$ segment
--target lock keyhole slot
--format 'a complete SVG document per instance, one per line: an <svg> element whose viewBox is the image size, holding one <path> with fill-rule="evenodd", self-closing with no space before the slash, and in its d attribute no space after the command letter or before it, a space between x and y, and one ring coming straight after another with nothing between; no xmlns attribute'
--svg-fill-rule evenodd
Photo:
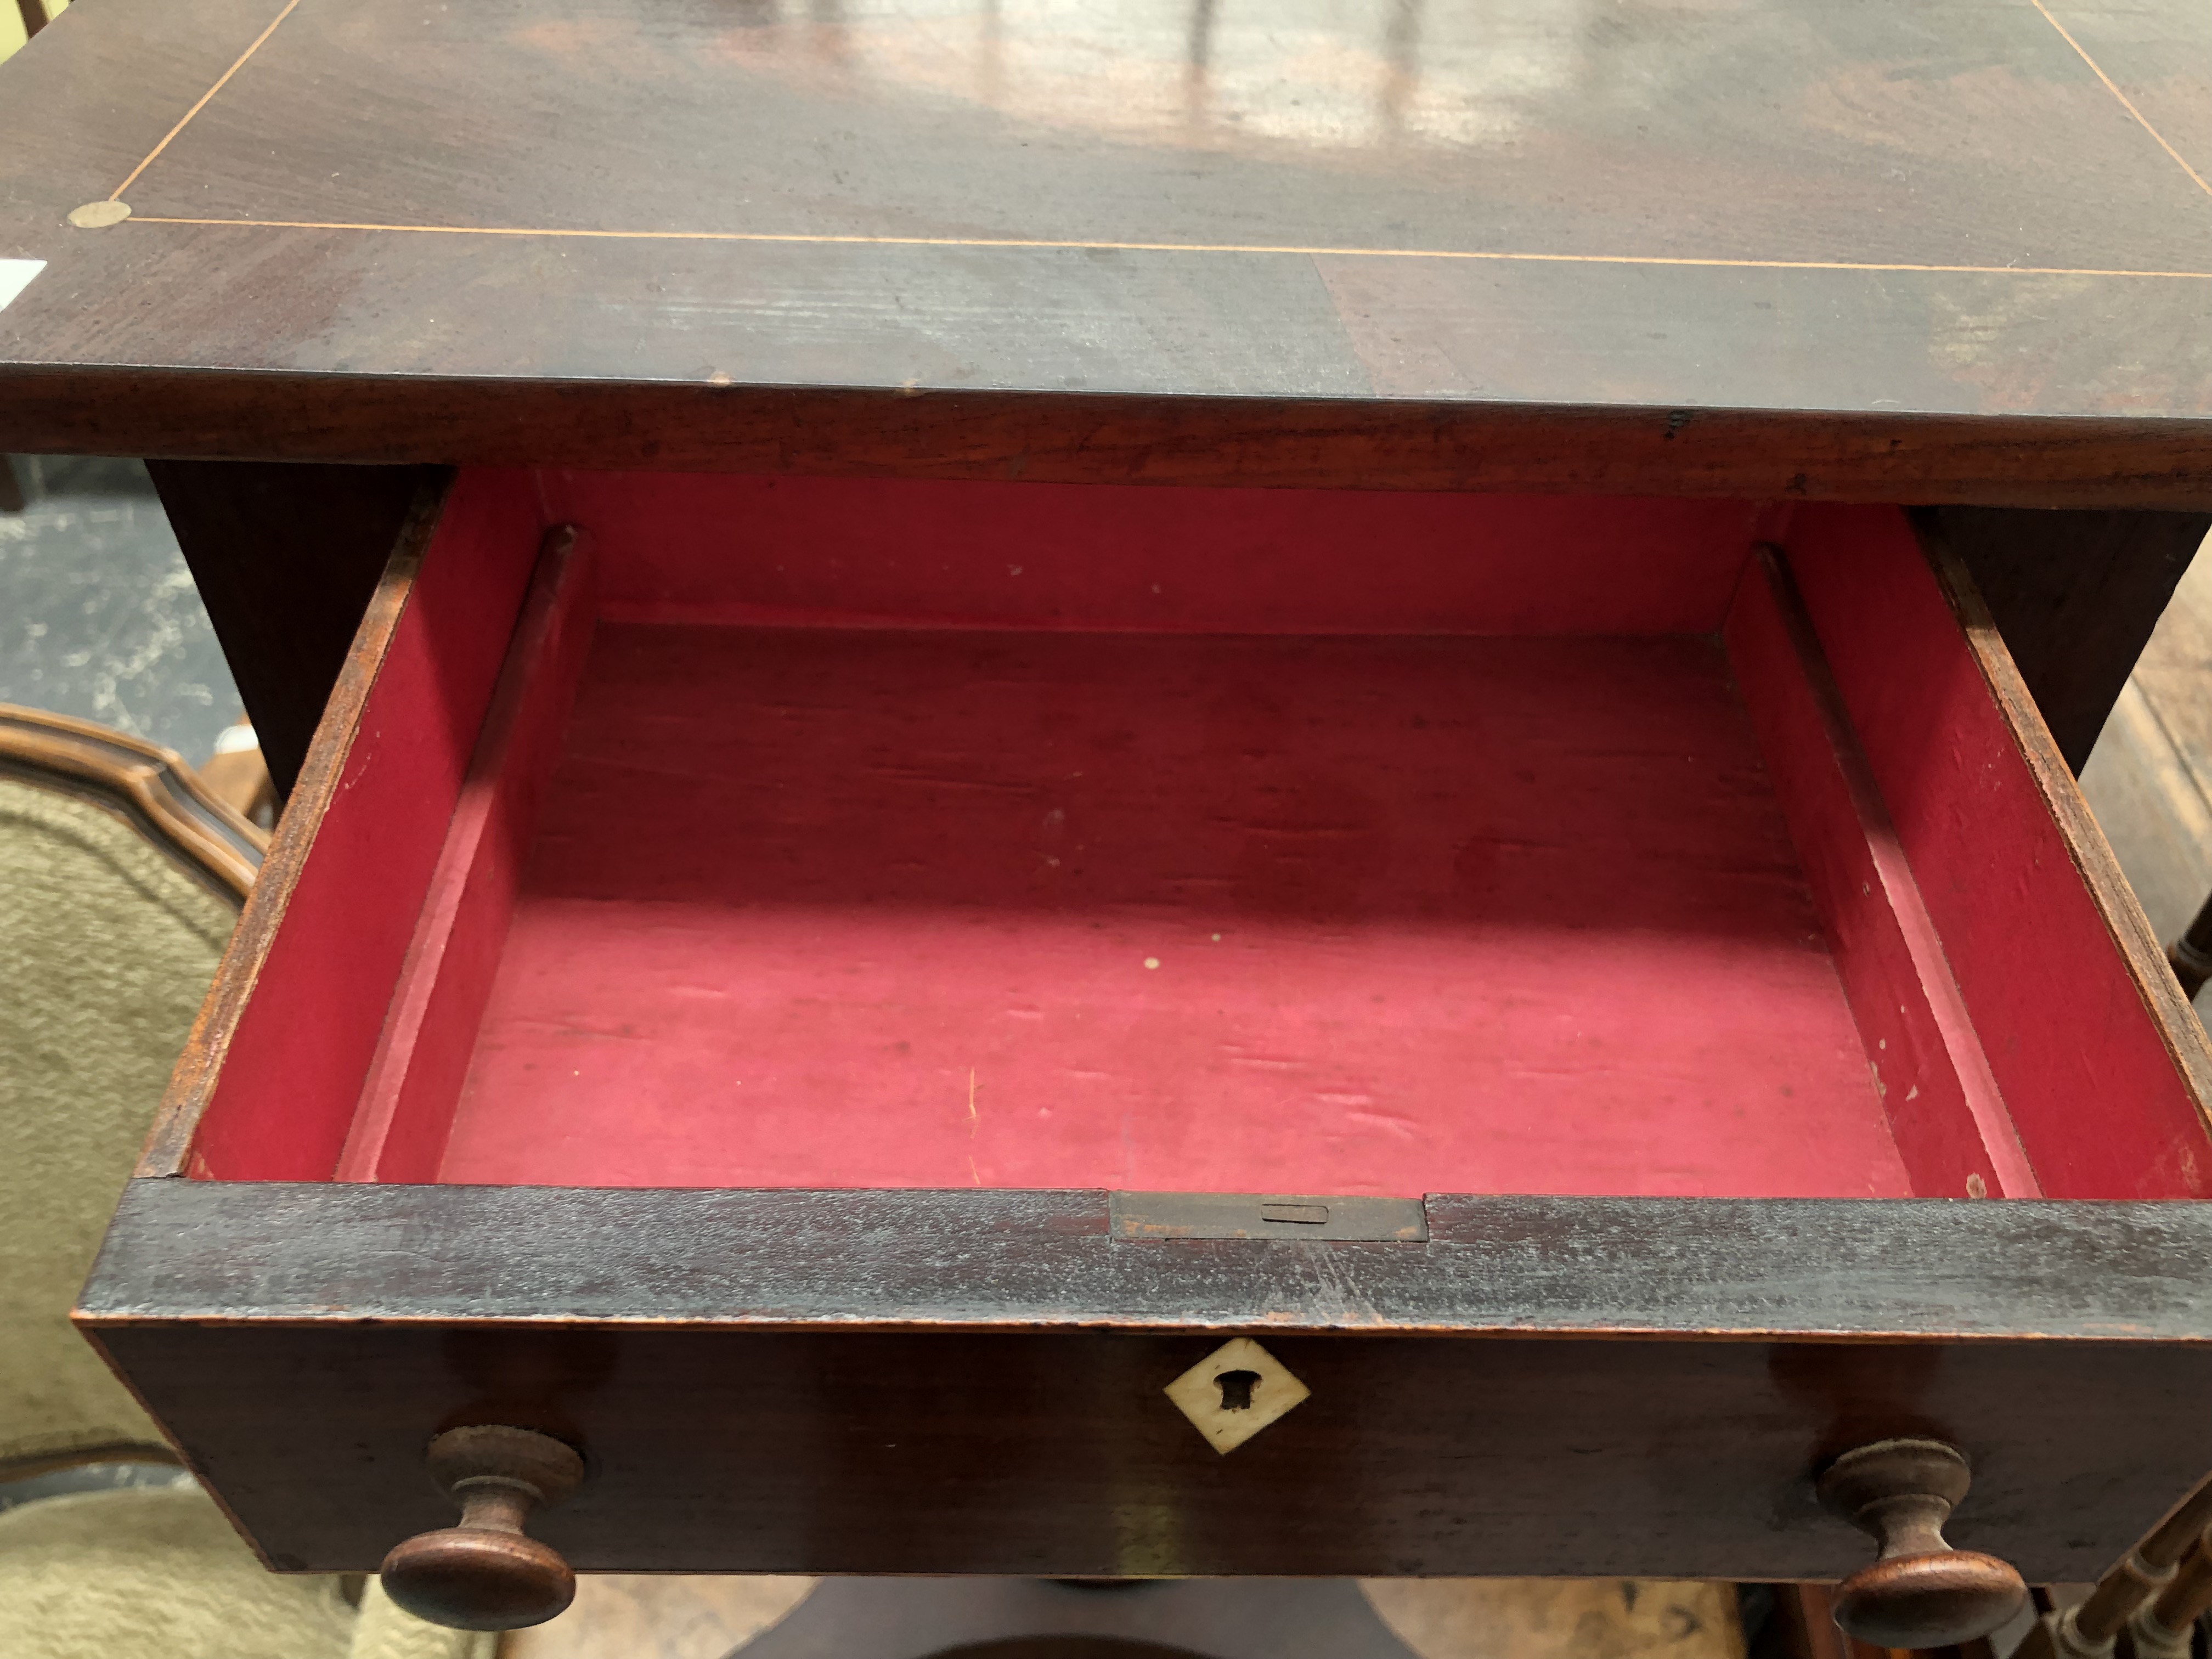
<svg viewBox="0 0 2212 1659"><path fill-rule="evenodd" d="M1220 1391L1220 1407L1224 1411L1243 1411L1252 1408L1254 1390L1262 1379L1259 1372L1249 1370L1233 1370L1217 1374L1214 1380Z"/></svg>

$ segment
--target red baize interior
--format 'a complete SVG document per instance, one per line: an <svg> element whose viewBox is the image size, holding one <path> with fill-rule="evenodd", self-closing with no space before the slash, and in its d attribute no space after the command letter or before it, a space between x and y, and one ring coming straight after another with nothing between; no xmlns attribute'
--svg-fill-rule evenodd
<svg viewBox="0 0 2212 1659"><path fill-rule="evenodd" d="M463 477L401 619L293 904L312 916L344 880L390 889L404 925L367 933L346 967L373 1019L263 975L196 1146L196 1174L580 1185L1095 1187L1309 1193L1541 1192L1879 1196L2114 1185L2077 1129L2046 1127L2039 1065L1984 1031L2022 992L1954 946L1982 909L1971 859L2055 831L2004 726L1899 516L1870 509L1807 509L1781 562L1755 550L1782 523L1729 504L478 473ZM2189 1157L2196 1111L2106 938L2076 949L2064 999L2100 1019L2099 1071L2140 1078L2132 1133ZM1980 849L1947 850L1940 758L1909 725L1873 751L1857 725L1904 673L1922 676L1966 777L1985 791ZM324 1024L283 1134L253 1138L257 1101L287 1018ZM2096 920L2071 868L2027 884L2058 933ZM573 553L538 557L539 529L565 521L587 532ZM382 798L373 837L345 818Z"/></svg>
<svg viewBox="0 0 2212 1659"><path fill-rule="evenodd" d="M1111 1187L1238 1191L1763 1191L1895 1195L1909 1191L1804 881L1719 647L1709 639L1352 639L749 629L608 624L593 646L441 1174L447 1180L640 1184Z"/></svg>

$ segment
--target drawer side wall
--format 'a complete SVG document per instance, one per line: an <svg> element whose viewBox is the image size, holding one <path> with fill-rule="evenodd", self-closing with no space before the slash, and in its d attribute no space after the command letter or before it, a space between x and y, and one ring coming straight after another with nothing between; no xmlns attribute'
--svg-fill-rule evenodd
<svg viewBox="0 0 2212 1659"><path fill-rule="evenodd" d="M452 1125L453 1110L501 957L540 805L562 742L595 624L592 551L588 538L565 526L550 531L453 816L337 1170L340 1181L427 1181L434 1179Z"/></svg>
<svg viewBox="0 0 2212 1659"><path fill-rule="evenodd" d="M1745 570L1724 637L1857 1026L1868 1069L1917 1195L2036 1197L2040 1193L1942 948L1942 944L1793 580L1777 552L1764 549Z"/></svg>
<svg viewBox="0 0 2212 1659"><path fill-rule="evenodd" d="M447 493L433 528L421 523L397 551L312 745L301 783L280 822L268 860L171 1090L144 1170L222 1180L330 1179L340 1154L520 601L539 536L540 500L528 473L463 474Z"/></svg>
<svg viewBox="0 0 2212 1659"><path fill-rule="evenodd" d="M1792 522L1789 559L2014 1122L2045 1194L2079 1200L2212 1196L2212 1162L2203 1104L2212 1054L2149 935L2149 929L1966 575L1940 547L1926 550L1896 508L1820 507L1802 508Z"/></svg>

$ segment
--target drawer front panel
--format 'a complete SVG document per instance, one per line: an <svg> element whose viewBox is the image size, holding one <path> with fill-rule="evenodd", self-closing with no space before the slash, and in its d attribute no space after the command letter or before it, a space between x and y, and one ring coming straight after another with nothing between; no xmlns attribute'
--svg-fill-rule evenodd
<svg viewBox="0 0 2212 1659"><path fill-rule="evenodd" d="M1269 1353L1312 1391L1304 1403L1225 1455L1206 1441L1162 1391L1218 1346L1210 1336L763 1334L589 1328L562 1332L435 1324L113 1330L103 1338L125 1366L162 1376L154 1404L264 1553L279 1567L368 1571L397 1539L451 1522L421 1463L429 1431L452 1420L516 1420L580 1440L593 1468L580 1494L532 1526L580 1571L1141 1575L1550 1575L1835 1580L1866 1564L1864 1536L1818 1510L1811 1486L1826 1441L1915 1431L1958 1443L1975 1462L1975 1489L1948 1531L1954 1543L2003 1556L2035 1583L2094 1578L2212 1462L2212 1431L2194 1407L2212 1383L2212 1353L2146 1346L1992 1348L1258 1335ZM283 1413L237 1386L246 1376L282 1380Z"/></svg>
<svg viewBox="0 0 2212 1659"><path fill-rule="evenodd" d="M368 1569L395 1538L443 1523L420 1460L429 1436L458 1422L519 1422L580 1444L594 1470L582 1496L544 1518L541 1534L582 1569L819 1572L1533 1574L1834 1578L1863 1564L1864 1540L1816 1507L1810 1478L1842 1449L1895 1435L1935 1435L1964 1449L1976 1473L1953 1536L2049 1582L2094 1577L2212 1462L2212 1313L2197 1287L2212 1218L2200 1206L1431 1199L1428 1243L1115 1238L1104 1193L746 1193L244 1186L139 1182L112 1236L82 1316L272 1561L325 1571ZM1232 1452L1218 1453L1164 1391L1234 1334L1253 1335L1310 1394Z"/></svg>

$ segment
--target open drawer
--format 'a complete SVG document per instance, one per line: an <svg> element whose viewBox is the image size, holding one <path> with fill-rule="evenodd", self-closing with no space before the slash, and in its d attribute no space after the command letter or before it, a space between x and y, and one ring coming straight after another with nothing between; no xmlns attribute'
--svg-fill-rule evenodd
<svg viewBox="0 0 2212 1659"><path fill-rule="evenodd" d="M1867 1564L1869 1540L1816 1501L1815 1478L1842 1453L1897 1437L1948 1442L1972 1467L1952 1536L2045 1582L2091 1578L2212 1466L2212 1211L2204 1101L2212 1057L1964 576L1893 508L1687 501L465 471L421 512L395 556L78 1316L274 1566L358 1571L454 1511L424 1473L426 1443L456 1426L520 1425L581 1451L582 1486L531 1527L582 1570L1042 1574L1570 1574L1833 1579Z"/></svg>

